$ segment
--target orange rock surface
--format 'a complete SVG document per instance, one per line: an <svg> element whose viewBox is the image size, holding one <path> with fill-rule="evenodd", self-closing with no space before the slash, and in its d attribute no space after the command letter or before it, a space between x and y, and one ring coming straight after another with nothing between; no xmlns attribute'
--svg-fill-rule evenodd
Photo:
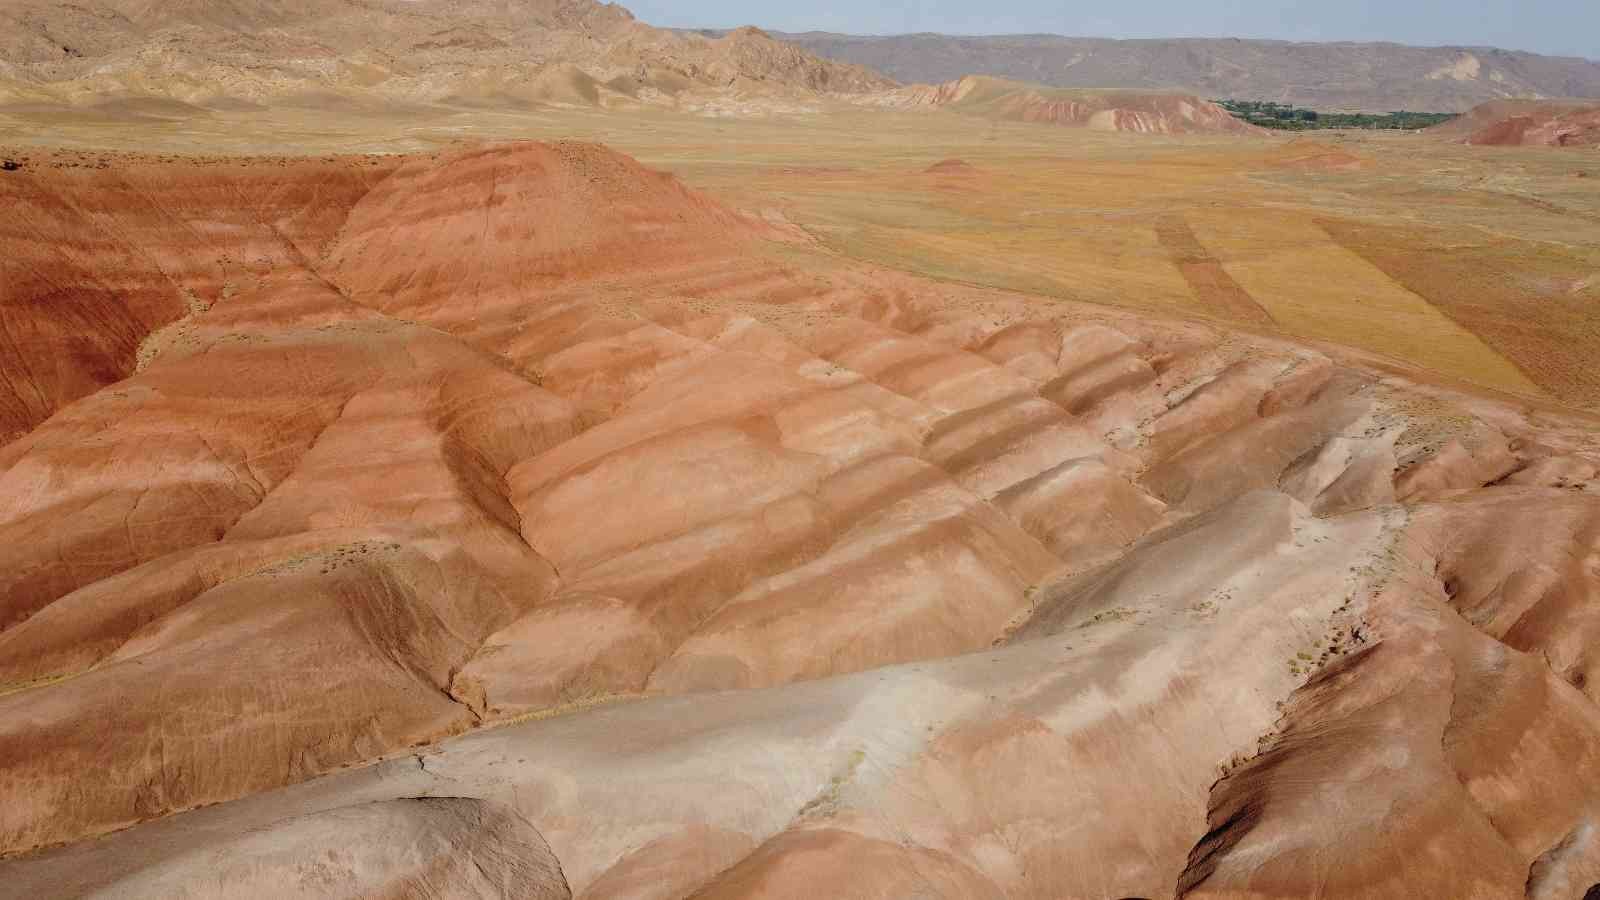
<svg viewBox="0 0 1600 900"><path fill-rule="evenodd" d="M456 896L479 897L1581 897L1600 881L1600 662L1600 434L1580 415L1520 408L1366 368L1336 351L912 277L841 260L599 145L471 145L391 160L189 162L126 158L86 172L39 161L0 182L30 213L0 226L6 270L8 437L0 452L0 887L17 897Z"/></svg>

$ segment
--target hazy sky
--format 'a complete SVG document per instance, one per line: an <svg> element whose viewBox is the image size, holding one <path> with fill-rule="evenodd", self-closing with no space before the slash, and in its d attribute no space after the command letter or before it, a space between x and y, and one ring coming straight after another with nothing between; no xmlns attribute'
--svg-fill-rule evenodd
<svg viewBox="0 0 1600 900"><path fill-rule="evenodd" d="M622 0L622 4L649 24L680 27L722 27L750 24L781 31L823 30L867 34L894 34L923 31L957 34L1054 33L1076 36L1132 37L1233 36L1315 41L1350 40L1385 40L1424 45L1456 44L1493 46L1600 59L1600 0L1092 0L929 0L892 2L857 0Z"/></svg>

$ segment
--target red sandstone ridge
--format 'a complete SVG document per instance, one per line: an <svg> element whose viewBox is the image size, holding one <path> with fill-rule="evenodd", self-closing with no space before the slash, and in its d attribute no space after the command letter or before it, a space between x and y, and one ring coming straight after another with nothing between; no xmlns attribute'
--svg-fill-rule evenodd
<svg viewBox="0 0 1600 900"><path fill-rule="evenodd" d="M448 307L469 300L480 307L489 298L508 294L522 304L530 292L575 278L619 270L638 271L691 259L718 245L730 251L740 240L763 232L765 225L740 217L668 176L596 144L569 143L502 145L407 160L351 207L338 244L327 253L325 270L353 300L390 312L403 311L413 318L454 314Z"/></svg>
<svg viewBox="0 0 1600 900"><path fill-rule="evenodd" d="M0 321L7 351L0 355L0 444L14 439L72 401L132 374L139 364L141 345L152 333L274 274L301 269L328 249L351 206L390 171L396 161L379 157L318 160L224 160L179 164L107 154L31 151L29 164L0 178L0 205L9 213L0 220ZM240 195L256 198L252 207L241 207Z"/></svg>
<svg viewBox="0 0 1600 900"><path fill-rule="evenodd" d="M1217 105L1196 96L1173 92L1125 90L1094 90L1051 88L984 76L970 76L940 85L913 85L880 95L870 95L857 102L891 107L948 109L957 113L1007 121L1047 123L1105 131L1170 134L1206 133L1265 134L1261 129L1236 118Z"/></svg>
<svg viewBox="0 0 1600 900"><path fill-rule="evenodd" d="M1481 145L1522 146L1587 147L1600 145L1600 105L1591 101L1533 101L1510 100L1491 102L1478 106L1461 117L1434 129L1438 133L1458 136L1467 143Z"/></svg>
<svg viewBox="0 0 1600 900"><path fill-rule="evenodd" d="M0 223L0 308L11 350L0 359L0 441L15 438L77 398L135 373L144 358L175 342L184 345L197 315L227 296L255 291L266 281L315 280L330 253L352 292L385 292L383 304L403 303L420 284L437 293L438 279L465 272L518 285L631 263L693 255L699 248L763 230L663 176L603 148L571 143L460 151L438 158L365 157L318 160L216 160L196 165L106 155L38 152L32 165L0 179L0 198L15 214ZM396 232L392 223L420 203L445 205L427 209L427 226L455 233ZM375 221L391 246L371 246ZM517 247L503 253L513 264L500 265L498 244ZM396 265L411 274L397 283ZM241 207L240 193L257 201Z"/></svg>
<svg viewBox="0 0 1600 900"><path fill-rule="evenodd" d="M79 323L107 360L136 335L133 370L82 374L0 451L0 886L22 897L275 897L279 896L680 897L1579 897L1600 879L1596 597L1600 597L1600 440L1591 421L1421 386L1291 343L905 276L771 240L765 226L601 146L511 143L401 158L216 164L111 158L90 172L28 161L35 232L54 235L91 220L101 236L62 251L76 280L13 295L7 307L137 309ZM65 336L36 325L11 384L37 385ZM139 184L84 218L85 185ZM205 300L163 328L166 297L184 286Z"/></svg>

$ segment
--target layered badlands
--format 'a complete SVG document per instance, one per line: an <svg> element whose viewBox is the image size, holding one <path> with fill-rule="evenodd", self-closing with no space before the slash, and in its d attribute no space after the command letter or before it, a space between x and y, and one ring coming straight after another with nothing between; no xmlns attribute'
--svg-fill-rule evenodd
<svg viewBox="0 0 1600 900"><path fill-rule="evenodd" d="M1454 391L1393 363L1374 369L1336 350L925 280L846 262L599 146L512 143L409 157L199 161L36 154L0 178L5 441L0 460L0 887L17 897L1344 897L1581 898L1600 881L1600 446L1592 420Z"/></svg>

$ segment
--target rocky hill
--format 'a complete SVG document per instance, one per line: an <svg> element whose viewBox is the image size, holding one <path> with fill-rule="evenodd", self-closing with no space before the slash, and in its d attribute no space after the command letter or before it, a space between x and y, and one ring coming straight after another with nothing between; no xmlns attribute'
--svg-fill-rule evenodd
<svg viewBox="0 0 1600 900"><path fill-rule="evenodd" d="M1600 62L1486 48L1422 48L1383 43L1310 43L1225 39L1118 40L1040 35L962 37L928 34L874 37L813 32L778 35L823 57L869 66L903 82L942 83L975 73L1061 87L1154 89L1192 92L1208 98L1268 100L1319 109L1460 112L1485 101L1517 97L1600 97Z"/></svg>
<svg viewBox="0 0 1600 900"><path fill-rule="evenodd" d="M751 28L712 38L657 29L639 22L620 6L587 0L282 0L158 3L141 0L93 0L68 5L47 0L5 0L0 5L0 102L65 101L87 103L126 97L157 97L199 104L225 101L263 103L298 97L394 101L539 102L585 105L672 104L701 97L860 92L890 87L890 80L855 65L823 60Z"/></svg>

